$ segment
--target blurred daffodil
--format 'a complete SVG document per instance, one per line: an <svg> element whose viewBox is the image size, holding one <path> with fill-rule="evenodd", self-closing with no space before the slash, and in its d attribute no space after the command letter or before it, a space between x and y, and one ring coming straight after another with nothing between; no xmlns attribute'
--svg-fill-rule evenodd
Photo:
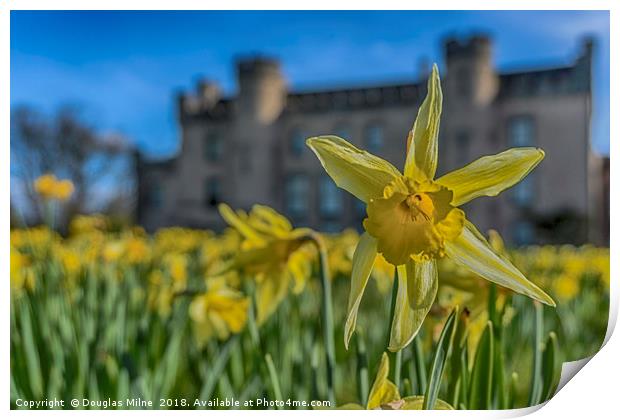
<svg viewBox="0 0 620 420"><path fill-rule="evenodd" d="M554 305L553 300L509 262L498 255L458 207L480 196L494 196L522 180L544 157L543 150L531 147L514 148L493 156L482 157L462 168L435 179L438 157L438 142L439 124L442 107L442 94L437 66L434 66L428 84L428 93L419 110L417 118L408 137L405 165L403 173L386 161L356 147L336 136L311 137L307 143L336 184L367 204L367 217L363 223L365 231L355 250L347 318L345 326L345 342L347 346L355 327L359 305L377 254L382 254L389 263L397 267L398 277L398 290L389 346L389 350L396 351L406 346L415 336L435 299L437 288L437 259L446 256L488 280L549 305Z"/></svg>
<svg viewBox="0 0 620 420"><path fill-rule="evenodd" d="M366 409L371 410L375 409L390 410L422 410L424 400L424 396L417 396L401 397L398 389L396 385L388 379L389 371L389 358L387 354L383 352L380 365L369 395ZM440 410L452 410L453 408L447 403L438 398L433 409ZM365 409L361 405L355 404L347 404L338 408L342 409Z"/></svg>
<svg viewBox="0 0 620 420"><path fill-rule="evenodd" d="M247 321L249 303L249 299L237 291L229 288L222 282L217 282L210 285L206 293L196 296L192 301L189 308L189 313L193 323L193 329L195 338L200 345L204 345L210 338L214 336L221 340L225 340L232 334L236 334L242 331Z"/></svg>
<svg viewBox="0 0 620 420"><path fill-rule="evenodd" d="M294 293L300 293L311 274L315 252L308 240L309 235L315 234L310 230L304 228L294 229L287 219L269 207L258 205L254 205L249 215L239 209L236 213L228 205L220 204L219 209L220 213L228 224L238 230L244 239L240 249L226 269L238 269L255 280L256 286L257 323L261 325L277 308L287 294L291 286Z"/></svg>
<svg viewBox="0 0 620 420"><path fill-rule="evenodd" d="M35 180L34 185L35 190L43 199L53 199L61 201L65 201L73 194L74 186L72 182L68 179L60 180L56 178L53 174L44 174Z"/></svg>
<svg viewBox="0 0 620 420"><path fill-rule="evenodd" d="M18 293L24 289L33 290L35 285L35 276L33 271L32 262L30 257L22 253L17 249L11 246L10 253L10 284L12 290Z"/></svg>

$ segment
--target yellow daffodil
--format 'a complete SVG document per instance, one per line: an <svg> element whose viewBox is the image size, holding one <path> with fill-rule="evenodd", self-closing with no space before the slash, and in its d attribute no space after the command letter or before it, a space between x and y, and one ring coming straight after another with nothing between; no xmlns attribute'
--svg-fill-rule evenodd
<svg viewBox="0 0 620 420"><path fill-rule="evenodd" d="M126 249L125 258L129 264L139 264L145 262L149 260L151 251L149 245L145 237L139 236L131 236L126 239L125 248Z"/></svg>
<svg viewBox="0 0 620 420"><path fill-rule="evenodd" d="M188 271L188 260L185 254L174 253L166 255L164 259L164 264L172 281L173 289L175 292L179 292L185 289L187 285Z"/></svg>
<svg viewBox="0 0 620 420"><path fill-rule="evenodd" d="M217 282L210 285L206 293L196 296L192 301L189 308L189 313L193 323L194 336L201 347L207 340L214 336L221 340L225 340L232 334L236 334L242 331L247 321L248 315L249 299L245 297L239 292L229 288L222 283Z"/></svg>
<svg viewBox="0 0 620 420"><path fill-rule="evenodd" d="M150 309L157 313L162 318L167 318L171 313L174 296L174 293L170 284L164 280L164 276L160 269L156 269L151 271L148 278L148 286L147 303Z"/></svg>
<svg viewBox="0 0 620 420"><path fill-rule="evenodd" d="M388 379L389 369L389 358L387 354L383 352L380 365L369 395L366 409L371 410L375 409L390 410L420 410L423 408L424 396L412 396L401 398L399 391L395 384ZM440 410L452 410L453 408L447 403L438 398L433 409ZM361 405L352 403L339 407L339 409L365 409Z"/></svg>
<svg viewBox="0 0 620 420"><path fill-rule="evenodd" d="M67 276L72 278L78 275L81 269L82 264L81 263L80 254L75 250L69 248L65 246L63 246L56 250L65 273Z"/></svg>
<svg viewBox="0 0 620 420"><path fill-rule="evenodd" d="M123 255L125 249L124 244L122 240L114 240L112 241L108 241L105 245L102 251L102 256L104 261L108 263L113 263L118 261Z"/></svg>
<svg viewBox="0 0 620 420"><path fill-rule="evenodd" d="M291 285L294 293L299 293L303 290L306 280L310 277L314 255L313 247L308 243L308 236L314 234L311 230L303 228L294 229L288 220L271 208L259 205L255 205L249 214L242 211L234 212L228 205L220 204L219 209L220 213L226 222L240 232L244 239L241 245L241 250L233 259L228 269L239 269L255 280L256 286L257 322L260 326L277 308L286 296Z"/></svg>
<svg viewBox="0 0 620 420"><path fill-rule="evenodd" d="M377 254L382 254L388 262L396 266L398 274L398 291L389 347L393 351L401 349L411 341L419 329L435 298L437 290L437 259L447 256L486 279L549 305L554 305L554 301L510 263L493 251L488 243L458 207L480 196L494 196L522 180L544 157L543 150L531 147L514 148L493 156L484 156L462 168L435 179L438 156L438 138L442 99L438 68L434 66L428 84L428 93L419 110L417 118L408 137L405 163L403 173L386 161L356 147L336 136L311 137L307 143L336 184L367 204L367 217L363 223L365 231L358 244L354 255L347 321L345 327L345 342L347 346L355 327L358 308Z"/></svg>
<svg viewBox="0 0 620 420"><path fill-rule="evenodd" d="M30 257L22 253L17 249L11 246L10 253L10 284L12 290L18 293L24 289L33 290L35 285L35 276L33 271L32 262Z"/></svg>
<svg viewBox="0 0 620 420"><path fill-rule="evenodd" d="M69 231L72 237L77 235L90 233L96 231L104 231L108 223L106 217L102 215L98 214L94 214L90 215L76 215L71 221L69 225Z"/></svg>
<svg viewBox="0 0 620 420"><path fill-rule="evenodd" d="M580 287L579 286L580 277L562 274L555 280L554 284L554 288L555 292L561 301L565 301L566 302L572 300L579 292Z"/></svg>
<svg viewBox="0 0 620 420"><path fill-rule="evenodd" d="M44 174L37 178L34 183L34 188L37 193L41 196L45 198L50 198L53 196L55 187L57 180L55 176L51 174Z"/></svg>
<svg viewBox="0 0 620 420"><path fill-rule="evenodd" d="M53 199L61 201L67 200L72 194L74 190L74 184L69 180L59 180L52 174L44 174L35 180L34 185L35 190L43 199Z"/></svg>

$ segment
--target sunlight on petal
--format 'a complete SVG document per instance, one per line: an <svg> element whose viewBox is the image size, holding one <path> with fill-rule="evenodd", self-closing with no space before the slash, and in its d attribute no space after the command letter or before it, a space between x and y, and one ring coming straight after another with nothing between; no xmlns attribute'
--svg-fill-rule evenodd
<svg viewBox="0 0 620 420"><path fill-rule="evenodd" d="M407 140L407 154L404 172L405 175L417 180L433 180L437 168L438 154L438 140L440 119L442 108L442 93L438 68L436 64L432 67L432 72L427 85L427 96L419 109L418 114Z"/></svg>
<svg viewBox="0 0 620 420"><path fill-rule="evenodd" d="M396 177L401 176L400 172L388 162L365 151L359 149L339 137L333 136L324 136L307 139L307 144L317 156L328 174L340 188L344 189L366 203L371 199L383 196L383 188Z"/></svg>
<svg viewBox="0 0 620 420"><path fill-rule="evenodd" d="M545 155L542 149L527 147L525 148L514 148L495 155L482 157L462 168L449 173L439 178L436 182L452 190L454 194L452 205L459 206L481 196L494 196L516 184L524 178L541 162Z"/></svg>
<svg viewBox="0 0 620 420"><path fill-rule="evenodd" d="M446 242L445 248L447 256L485 279L551 306L555 306L554 300L537 286L526 279L524 275L506 259L497 255L488 243L471 222L467 221L461 235L454 241Z"/></svg>

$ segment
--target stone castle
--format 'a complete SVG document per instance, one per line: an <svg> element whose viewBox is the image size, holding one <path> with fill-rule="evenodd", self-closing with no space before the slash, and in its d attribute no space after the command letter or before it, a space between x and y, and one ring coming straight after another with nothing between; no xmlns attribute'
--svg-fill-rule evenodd
<svg viewBox="0 0 620 420"><path fill-rule="evenodd" d="M408 83L307 91L290 90L277 60L261 57L253 57L236 62L238 92L235 96L223 97L215 83L201 82L195 92L179 95L178 116L181 132L181 148L175 157L162 161L138 160L138 221L150 230L171 225L218 229L225 226L216 208L220 201L246 210L256 203L269 205L286 215L296 224L334 233L350 226L360 230L366 207L351 195L337 188L325 173L314 155L305 145L305 138L325 134L338 135L402 168L405 157L405 142L426 91L426 73ZM464 40L449 39L444 42L444 65L440 65L444 102L440 134L438 175L462 166L483 155L496 153L511 147L536 146L545 149L546 158L524 181L497 197L478 199L463 208L468 216L482 231L495 227L510 243L563 242L608 242L608 183L604 181L608 161L592 152L590 139L592 42L586 40L572 64L547 68L500 72L493 66L493 43L487 36L474 36Z"/></svg>

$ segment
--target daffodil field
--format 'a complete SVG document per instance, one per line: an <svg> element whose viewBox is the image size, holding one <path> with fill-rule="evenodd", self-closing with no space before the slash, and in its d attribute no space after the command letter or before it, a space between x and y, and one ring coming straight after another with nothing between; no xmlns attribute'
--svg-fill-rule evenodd
<svg viewBox="0 0 620 420"><path fill-rule="evenodd" d="M95 400L135 398L165 399L170 408L181 408L183 398L191 409L194 400L265 398L269 400L328 401L325 343L321 313L322 295L318 255L315 249L304 245L288 263L278 268L283 274L269 291L253 274L234 270L218 275L240 250L243 237L233 228L221 234L176 228L164 229L149 237L139 227L118 232L108 231L104 217L77 217L66 239L45 227L11 231L11 399L91 398ZM377 371L388 371L379 386L404 396L424 396L432 382L439 399L455 408L519 408L547 399L552 391L562 361L583 358L597 351L606 332L609 282L609 250L587 246L530 247L506 252L530 279L553 295L558 307L551 309L491 284L446 261L439 266L441 281L437 298L416 339L400 353L400 370L394 371L396 353L391 353L392 367L380 363L388 338L393 269L380 258L374 266L359 313L358 330L347 351L342 340L354 249L359 235L350 229L338 235L324 235L333 293L335 358L335 403L339 406L354 403L366 406ZM457 305L461 309L452 324L450 339L440 341L447 318ZM443 362L443 375L435 375L437 347L450 348ZM374 406L392 402L378 399ZM533 384L541 389L532 396Z"/></svg>
<svg viewBox="0 0 620 420"><path fill-rule="evenodd" d="M459 207L480 196L494 196L524 179L546 155L535 147L514 148L493 156L486 156L436 179L438 135L442 98L438 69L434 67L428 83L428 93L406 142L404 171L336 136L313 137L306 141L333 182L367 204L362 234L352 229L327 235L292 223L269 206L256 205L248 212L220 203L219 212L228 227L222 233L169 227L148 235L140 226L118 228L102 215L74 217L64 237L53 229L53 216L47 226L14 229L11 233L11 403L52 399L91 401L87 408L134 408L128 401L150 401L149 408L346 409L502 409L532 406L550 399L557 386L562 362L591 356L600 348L607 328L609 297L609 249L590 246L533 246L510 249L497 231L480 232ZM34 187L48 205L66 199L72 194L72 183L44 174Z"/></svg>

